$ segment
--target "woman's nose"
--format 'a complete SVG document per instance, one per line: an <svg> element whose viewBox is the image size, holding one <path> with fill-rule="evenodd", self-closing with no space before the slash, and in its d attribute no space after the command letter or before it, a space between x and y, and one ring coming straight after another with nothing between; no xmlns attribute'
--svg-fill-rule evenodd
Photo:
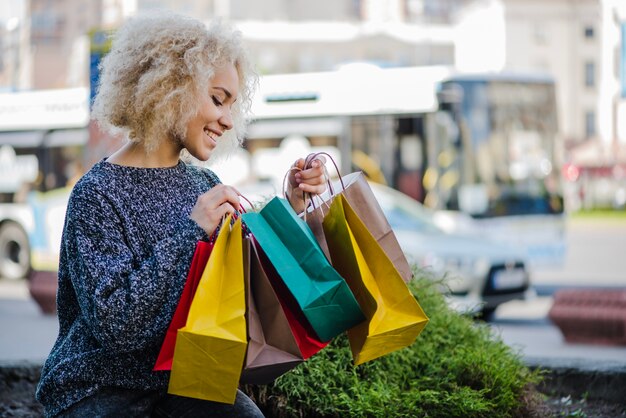
<svg viewBox="0 0 626 418"><path fill-rule="evenodd" d="M221 117L218 121L224 131L232 129L233 125L232 115L230 109L225 111L224 112Z"/></svg>

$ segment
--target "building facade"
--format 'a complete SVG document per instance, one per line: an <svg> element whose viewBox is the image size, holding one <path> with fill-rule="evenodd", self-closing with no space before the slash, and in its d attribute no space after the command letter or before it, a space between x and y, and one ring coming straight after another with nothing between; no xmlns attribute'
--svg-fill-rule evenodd
<svg viewBox="0 0 626 418"><path fill-rule="evenodd" d="M597 0L504 0L506 28L506 68L514 70L533 70L544 71L554 76L557 82L560 123L562 136L566 143L575 144L598 137L601 133L599 121L602 110L600 100L603 78L610 76L605 70L602 57L603 29L602 3Z"/></svg>
<svg viewBox="0 0 626 418"><path fill-rule="evenodd" d="M383 66L449 65L462 70L527 70L548 72L557 80L560 123L563 140L569 144L579 144L594 137L603 142L626 141L625 108L622 104L622 22L626 21L626 7L621 0L321 0L271 0L260 2L245 0L201 0L182 2L171 0L9 0L0 5L0 40L3 49L0 64L0 88L10 90L63 88L89 85L89 32L94 29L114 28L127 16L148 10L170 9L206 20L218 15L232 21L241 29L261 74L331 70L344 63L365 61Z"/></svg>

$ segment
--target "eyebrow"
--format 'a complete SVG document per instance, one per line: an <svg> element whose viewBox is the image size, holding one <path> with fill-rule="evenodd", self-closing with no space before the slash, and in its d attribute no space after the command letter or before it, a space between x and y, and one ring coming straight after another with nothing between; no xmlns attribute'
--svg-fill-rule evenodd
<svg viewBox="0 0 626 418"><path fill-rule="evenodd" d="M214 89L218 89L223 91L229 99L232 98L232 94L225 88L221 87L214 87Z"/></svg>

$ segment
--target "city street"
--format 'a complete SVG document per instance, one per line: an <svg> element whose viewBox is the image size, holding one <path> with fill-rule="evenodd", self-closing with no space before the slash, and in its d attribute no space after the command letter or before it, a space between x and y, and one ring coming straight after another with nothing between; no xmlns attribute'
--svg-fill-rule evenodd
<svg viewBox="0 0 626 418"><path fill-rule="evenodd" d="M626 246L626 220L573 218L569 220L567 226L567 241L568 249L565 265L560 269L534 272L532 279L538 297L528 301L514 301L500 307L496 312L495 318L491 325L508 345L519 350L532 363L536 363L543 359L559 359L566 363L578 361L585 362L592 360L599 362L626 364L626 346L619 347L579 344L566 344L558 328L552 325L547 316L553 301L552 294L560 288L626 288L626 259L623 255L623 250Z"/></svg>
<svg viewBox="0 0 626 418"><path fill-rule="evenodd" d="M550 271L538 271L533 276L533 282L540 292L546 287L563 286L595 286L626 287L626 258L623 254L623 250L626 246L626 218L611 219L575 217L569 220L566 227L567 233L567 256L563 268Z"/></svg>
<svg viewBox="0 0 626 418"><path fill-rule="evenodd" d="M558 329L546 318L552 303L552 292L561 287L626 287L626 258L621 253L626 246L626 221L592 220L575 219L568 224L568 254L564 269L534 273L533 281L538 294L533 300L511 302L500 307L490 325L505 343L517 350L532 363L540 359L560 359L564 361L589 360L626 364L626 347L616 347L565 343ZM46 357L56 337L57 322L55 317L41 314L38 307L31 299L25 282L16 282L0 279L0 361L16 361L20 360L41 361Z"/></svg>

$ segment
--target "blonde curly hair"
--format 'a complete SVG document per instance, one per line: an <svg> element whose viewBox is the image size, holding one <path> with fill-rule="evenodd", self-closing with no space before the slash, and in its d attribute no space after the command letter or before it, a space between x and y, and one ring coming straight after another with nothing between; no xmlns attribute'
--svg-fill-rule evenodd
<svg viewBox="0 0 626 418"><path fill-rule="evenodd" d="M243 139L253 94L258 78L243 47L240 33L217 19L208 25L195 19L173 13L159 12L130 18L114 33L111 51L104 58L100 67L101 75L91 115L104 128L114 132L123 131L130 142L143 142L148 152L156 149L163 137L185 142L187 124L199 111L200 97L207 95L209 81L218 67L233 63L239 74L239 95L232 108L233 129L223 135L211 157L222 156L237 148Z"/></svg>

